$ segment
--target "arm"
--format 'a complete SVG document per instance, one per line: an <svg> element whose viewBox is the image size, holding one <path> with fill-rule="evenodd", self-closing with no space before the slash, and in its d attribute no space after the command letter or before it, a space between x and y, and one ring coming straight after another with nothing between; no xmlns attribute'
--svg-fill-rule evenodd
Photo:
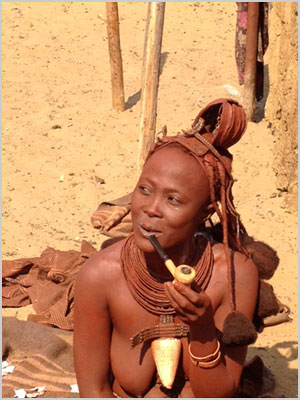
<svg viewBox="0 0 300 400"><path fill-rule="evenodd" d="M221 331L226 316L231 312L227 282L226 263L224 257L217 257L215 260L213 281L207 291L209 295L203 291L199 293L180 283L173 284L169 282L166 285L166 292L180 319L190 326L190 347L193 354L198 357L204 357L215 352L217 345L216 325ZM195 397L214 397L219 398L232 396L238 386L247 351L247 346L221 346L221 362L212 368L207 369L196 366L192 363L189 356L187 356L190 383ZM239 253L235 253L234 257L235 277L236 284L235 286L237 310L243 313L252 321L256 303L258 286L258 276L256 268L252 261ZM219 297L221 292L221 299L214 314L212 304L215 298ZM220 291L220 287L225 289Z"/></svg>
<svg viewBox="0 0 300 400"><path fill-rule="evenodd" d="M98 255L86 262L80 270L76 280L74 302L75 307L74 312L74 345L73 343L75 370L80 393L80 397L91 398L103 398L114 397L109 383L110 353L111 322L109 314L106 296L105 281L101 269L101 259Z"/></svg>

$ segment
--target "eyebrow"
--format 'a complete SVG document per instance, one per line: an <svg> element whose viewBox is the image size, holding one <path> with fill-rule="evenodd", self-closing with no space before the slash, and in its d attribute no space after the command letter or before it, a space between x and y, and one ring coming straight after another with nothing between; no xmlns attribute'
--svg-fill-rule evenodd
<svg viewBox="0 0 300 400"><path fill-rule="evenodd" d="M189 197L184 193L180 192L180 188L176 187L177 188L170 186L164 186L164 192L169 192L178 194L182 196L184 196L185 199L189 199ZM156 186L160 183L160 179L158 177L157 182L153 181L151 178L145 177L144 180L149 182L151 185ZM143 183L144 182L140 179L138 183L138 185Z"/></svg>

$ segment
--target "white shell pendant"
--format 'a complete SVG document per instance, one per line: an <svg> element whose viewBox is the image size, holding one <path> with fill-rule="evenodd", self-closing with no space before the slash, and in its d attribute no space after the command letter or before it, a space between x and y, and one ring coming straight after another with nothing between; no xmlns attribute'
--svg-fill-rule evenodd
<svg viewBox="0 0 300 400"><path fill-rule="evenodd" d="M181 341L180 339L169 337L171 338L160 338L152 341L151 348L157 371L158 374L164 387L171 389L174 381L177 369L181 351Z"/></svg>

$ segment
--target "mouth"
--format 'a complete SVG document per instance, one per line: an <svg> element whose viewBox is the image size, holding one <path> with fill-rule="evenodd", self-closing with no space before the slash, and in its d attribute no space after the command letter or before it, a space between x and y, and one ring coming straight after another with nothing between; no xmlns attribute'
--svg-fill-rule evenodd
<svg viewBox="0 0 300 400"><path fill-rule="evenodd" d="M159 236L163 233L162 232L157 230L154 228L150 226L142 225L138 225L140 231L142 235L143 236L147 238L152 235Z"/></svg>

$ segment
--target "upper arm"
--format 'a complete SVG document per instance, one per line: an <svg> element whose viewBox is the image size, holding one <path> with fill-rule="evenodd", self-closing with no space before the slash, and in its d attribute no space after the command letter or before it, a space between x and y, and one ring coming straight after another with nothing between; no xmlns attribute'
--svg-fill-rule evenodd
<svg viewBox="0 0 300 400"><path fill-rule="evenodd" d="M239 252L233 252L233 267L234 274L233 278L234 282L234 294L236 305L236 311L243 313L252 322L256 306L259 283L258 271L252 260ZM223 346L223 350L226 362L227 368L234 380L236 387L238 385L247 353L247 346ZM223 279L226 279L226 293L224 293L223 299L215 314L215 320L220 330L222 330L226 317L232 310L229 299L229 286L227 280L227 264L224 257L221 263L221 267Z"/></svg>
<svg viewBox="0 0 300 400"><path fill-rule="evenodd" d="M236 309L245 315L252 322L256 306L259 283L258 271L251 259L240 253L236 252L234 254L234 273ZM239 382L246 356L247 352L247 346L225 346L224 351L227 366L231 373L237 388Z"/></svg>
<svg viewBox="0 0 300 400"><path fill-rule="evenodd" d="M101 263L98 256L96 256L86 262L80 270L77 276L75 285L74 306L74 360L77 379L81 397L99 397L99 393L109 389L108 377L110 365L110 347L111 325L108 309L107 299L105 287L105 281L101 269Z"/></svg>
<svg viewBox="0 0 300 400"><path fill-rule="evenodd" d="M235 291L236 305L237 311L241 312L246 315L251 322L253 320L257 299L259 284L259 278L257 268L251 259L240 253L236 252L234 254L234 263L235 285Z"/></svg>

